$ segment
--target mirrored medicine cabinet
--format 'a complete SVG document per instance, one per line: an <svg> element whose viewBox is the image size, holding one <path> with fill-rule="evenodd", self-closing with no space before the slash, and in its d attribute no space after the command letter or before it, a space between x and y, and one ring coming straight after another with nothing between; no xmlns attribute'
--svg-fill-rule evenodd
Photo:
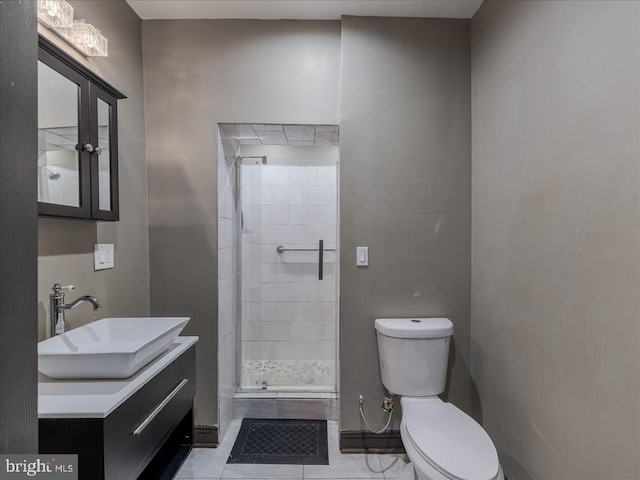
<svg viewBox="0 0 640 480"><path fill-rule="evenodd" d="M84 219L115 221L119 218L117 119L117 100L127 98L121 93L45 38L39 36L38 86L38 215Z"/></svg>

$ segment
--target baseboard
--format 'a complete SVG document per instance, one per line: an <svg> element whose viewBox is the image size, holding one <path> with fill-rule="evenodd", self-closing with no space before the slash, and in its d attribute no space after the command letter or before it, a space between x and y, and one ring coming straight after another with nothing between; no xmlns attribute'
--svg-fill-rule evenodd
<svg viewBox="0 0 640 480"><path fill-rule="evenodd" d="M400 431L392 431L383 433L379 435L366 431L340 431L340 451L343 453L405 453L404 448L400 434Z"/></svg>
<svg viewBox="0 0 640 480"><path fill-rule="evenodd" d="M194 439L193 446L199 448L214 448L218 446L219 442L219 435L218 426L196 425L194 428Z"/></svg>

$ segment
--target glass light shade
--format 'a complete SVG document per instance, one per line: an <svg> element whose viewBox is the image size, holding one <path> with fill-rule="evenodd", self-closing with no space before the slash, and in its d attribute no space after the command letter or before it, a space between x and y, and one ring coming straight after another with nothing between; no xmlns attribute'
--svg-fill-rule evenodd
<svg viewBox="0 0 640 480"><path fill-rule="evenodd" d="M38 0L37 5L37 12L38 20L48 27L53 29L62 28L71 28L73 25L73 6L65 0Z"/></svg>
<svg viewBox="0 0 640 480"><path fill-rule="evenodd" d="M86 56L99 56L106 57L108 53L108 39L94 26L85 20L74 20L72 28L58 30L71 44Z"/></svg>

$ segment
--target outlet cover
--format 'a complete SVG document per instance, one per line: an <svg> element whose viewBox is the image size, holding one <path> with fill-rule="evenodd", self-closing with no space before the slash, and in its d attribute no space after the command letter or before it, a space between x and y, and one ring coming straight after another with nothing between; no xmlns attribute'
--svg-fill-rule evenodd
<svg viewBox="0 0 640 480"><path fill-rule="evenodd" d="M95 244L94 251L94 270L110 269L114 268L114 244Z"/></svg>

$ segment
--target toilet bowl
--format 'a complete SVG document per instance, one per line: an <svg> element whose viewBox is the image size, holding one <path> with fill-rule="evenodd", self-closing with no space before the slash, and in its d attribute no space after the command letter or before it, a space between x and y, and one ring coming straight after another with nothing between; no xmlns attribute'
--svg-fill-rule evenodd
<svg viewBox="0 0 640 480"><path fill-rule="evenodd" d="M442 401L437 397L401 397L400 401L402 408L401 435L404 446L416 473L416 477L421 480L504 480L504 476L500 467L496 450L489 436L477 422L453 405Z"/></svg>
<svg viewBox="0 0 640 480"><path fill-rule="evenodd" d="M450 339L453 332L453 324L447 318L389 318L375 320L383 384L389 391L399 395L402 408L401 435L404 447L413 466L417 480L504 480L496 449L489 436L477 422L453 405L442 401L437 395L444 392Z"/></svg>

